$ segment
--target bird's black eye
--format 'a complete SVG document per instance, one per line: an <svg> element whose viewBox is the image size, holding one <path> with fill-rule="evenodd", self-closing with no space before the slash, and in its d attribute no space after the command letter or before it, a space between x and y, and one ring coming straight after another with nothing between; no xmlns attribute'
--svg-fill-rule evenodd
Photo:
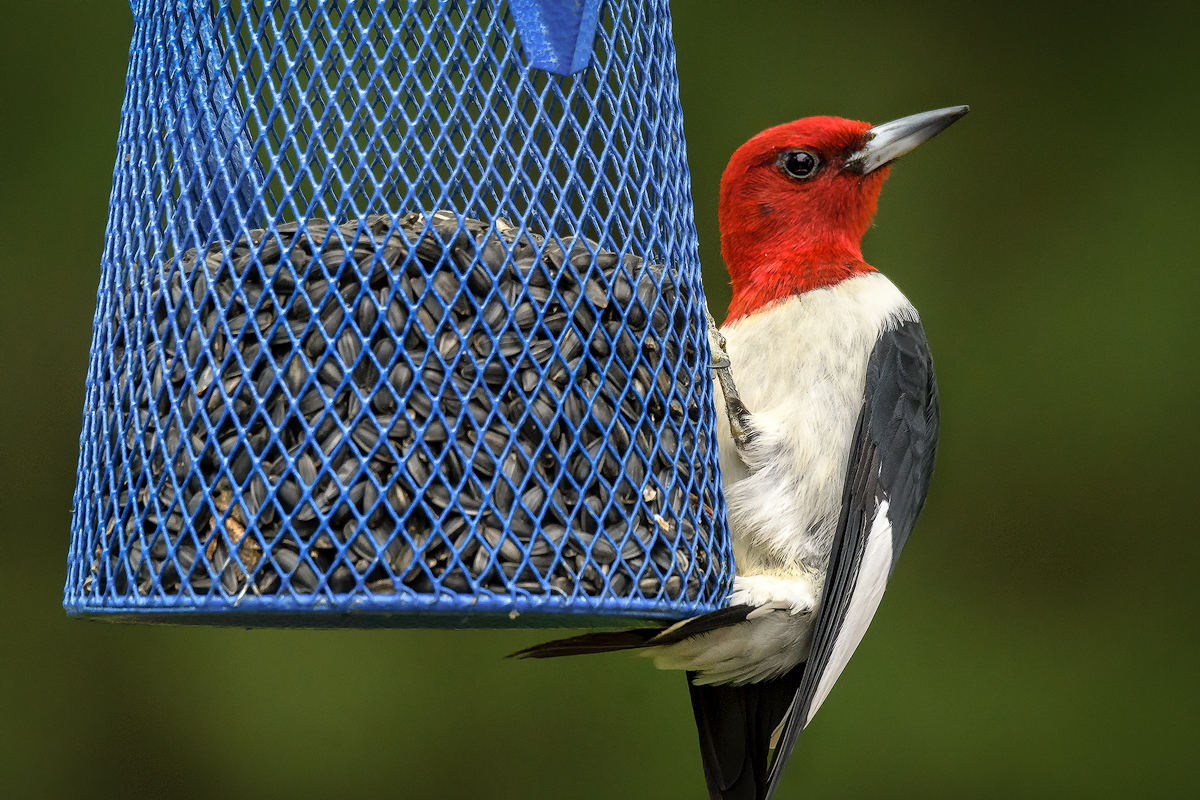
<svg viewBox="0 0 1200 800"><path fill-rule="evenodd" d="M820 158L815 154L806 150L789 150L782 153L779 159L780 168L790 177L802 180L812 177L818 170L820 166Z"/></svg>

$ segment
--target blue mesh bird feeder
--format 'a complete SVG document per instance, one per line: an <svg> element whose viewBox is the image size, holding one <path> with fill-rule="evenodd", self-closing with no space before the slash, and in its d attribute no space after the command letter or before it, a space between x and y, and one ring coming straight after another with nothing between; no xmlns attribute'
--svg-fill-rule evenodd
<svg viewBox="0 0 1200 800"><path fill-rule="evenodd" d="M69 613L135 620L251 625L475 626L592 624L615 615L671 619L711 610L724 603L733 571L719 480L705 318L667 0L482 0L358 3L327 0L138 0L92 341L64 607Z"/></svg>

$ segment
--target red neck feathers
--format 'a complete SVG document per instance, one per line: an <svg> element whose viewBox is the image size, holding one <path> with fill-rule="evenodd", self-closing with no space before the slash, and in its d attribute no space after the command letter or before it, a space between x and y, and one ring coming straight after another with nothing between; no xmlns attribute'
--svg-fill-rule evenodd
<svg viewBox="0 0 1200 800"><path fill-rule="evenodd" d="M722 177L719 210L722 254L732 280L733 295L727 322L752 313L777 300L830 285L874 269L862 260L861 238L869 227L888 168L884 167L864 176L841 170L846 158L862 147L869 124L831 117L811 117L763 131L736 151Z"/></svg>

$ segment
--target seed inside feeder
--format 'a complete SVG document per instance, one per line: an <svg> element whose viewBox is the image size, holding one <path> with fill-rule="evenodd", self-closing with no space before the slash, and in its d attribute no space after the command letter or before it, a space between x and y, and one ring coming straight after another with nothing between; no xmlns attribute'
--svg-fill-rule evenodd
<svg viewBox="0 0 1200 800"><path fill-rule="evenodd" d="M522 236L503 219L493 225L440 212L431 216L377 217L336 227L316 218L213 247L203 258L194 250L164 268L165 278L150 298L154 325L143 341L145 370L120 381L147 380L132 392L138 412L126 435L137 503L123 486L116 499L127 515L107 523L108 561L97 551L91 577L120 594L206 594L481 592L691 599L713 591L720 575L707 557L714 498L702 478L710 444L694 426L700 415L696 382L709 380L689 332L687 307L669 270L601 250L586 239L558 243ZM141 481L143 452L150 463Z"/></svg>

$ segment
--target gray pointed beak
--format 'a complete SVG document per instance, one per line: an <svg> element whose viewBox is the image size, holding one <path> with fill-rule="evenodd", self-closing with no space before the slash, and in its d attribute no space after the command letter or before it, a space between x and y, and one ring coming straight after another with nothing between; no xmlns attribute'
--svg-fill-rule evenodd
<svg viewBox="0 0 1200 800"><path fill-rule="evenodd" d="M866 135L866 145L847 160L844 169L861 175L865 175L907 153L947 128L969 111L969 106L961 105L920 113L902 118L871 128Z"/></svg>

